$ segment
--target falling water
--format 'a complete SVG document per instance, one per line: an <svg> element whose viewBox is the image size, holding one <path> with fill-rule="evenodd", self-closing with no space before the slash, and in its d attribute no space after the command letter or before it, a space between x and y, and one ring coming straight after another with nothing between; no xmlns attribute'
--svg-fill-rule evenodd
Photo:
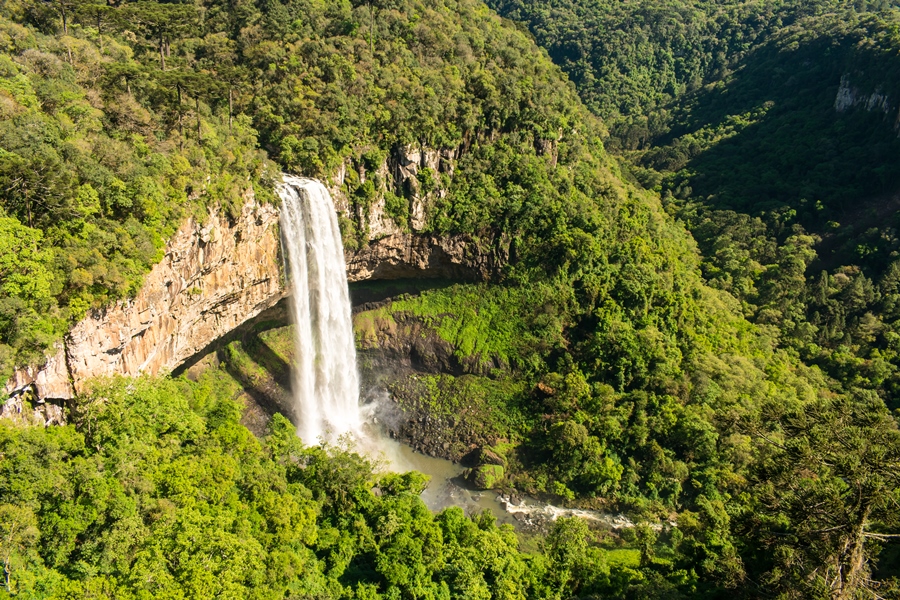
<svg viewBox="0 0 900 600"><path fill-rule="evenodd" d="M314 444L319 440L332 441L346 433L359 434L362 423L359 407L359 386L351 317L351 308L346 276L342 242L335 211L328 190L318 181L285 175L278 191L282 202L281 223L287 256L286 265L293 288L291 306L295 327L295 363L293 373L293 401L299 436L307 444Z"/></svg>

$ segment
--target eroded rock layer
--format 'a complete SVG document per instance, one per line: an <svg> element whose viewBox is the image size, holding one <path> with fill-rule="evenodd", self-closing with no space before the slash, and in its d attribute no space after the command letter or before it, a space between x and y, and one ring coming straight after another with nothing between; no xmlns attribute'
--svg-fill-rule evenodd
<svg viewBox="0 0 900 600"><path fill-rule="evenodd" d="M136 297L90 313L70 330L63 347L42 369L19 369L3 390L11 396L31 387L36 397L68 399L81 390L88 379L100 376L154 374L174 368L216 339L278 301L285 293L281 275L280 245L277 230L278 212L275 206L259 204L249 195L240 216L233 224L220 214L211 214L204 224L189 219L168 243L164 257L149 273Z"/></svg>
<svg viewBox="0 0 900 600"><path fill-rule="evenodd" d="M414 277L429 277L464 280L479 280L488 279L502 263L502 257L479 249L476 243L467 237L459 236L447 237L406 233L397 233L370 242L368 246L354 253L347 253L347 275L349 281L361 281L371 279L398 279Z"/></svg>

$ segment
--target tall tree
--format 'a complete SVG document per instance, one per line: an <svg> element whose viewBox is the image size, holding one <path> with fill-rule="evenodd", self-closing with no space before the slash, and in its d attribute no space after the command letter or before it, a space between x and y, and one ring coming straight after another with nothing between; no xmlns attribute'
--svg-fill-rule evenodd
<svg viewBox="0 0 900 600"><path fill-rule="evenodd" d="M167 4L152 2L140 2L126 5L122 10L127 23L143 35L148 44L156 48L158 52L161 70L166 71L166 59L169 55L171 42L185 34L198 23L199 16L195 6L182 4Z"/></svg>
<svg viewBox="0 0 900 600"><path fill-rule="evenodd" d="M900 434L894 419L873 392L858 392L851 396L817 402L782 416L780 434L758 432L761 448L752 491L751 509L743 521L744 534L754 542L757 565L763 568L762 583L789 597L809 597L826 595L836 600L850 599L865 591L874 592L870 578L872 562L880 542L900 537Z"/></svg>

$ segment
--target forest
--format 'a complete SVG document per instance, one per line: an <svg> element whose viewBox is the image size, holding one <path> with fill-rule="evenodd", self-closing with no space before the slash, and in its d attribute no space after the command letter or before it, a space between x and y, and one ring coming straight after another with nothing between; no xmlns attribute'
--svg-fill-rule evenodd
<svg viewBox="0 0 900 600"><path fill-rule="evenodd" d="M698 1L516 0L200 0L174 3L8 0L0 15L0 380L19 365L34 364L88 311L134 295L181 221L214 208L235 216L249 190L268 203L281 170L328 179L341 164L371 174L399 146L455 150L452 174L420 172L422 189L435 189L423 232L503 244L510 259L490 281L452 285L386 303L357 318L359 343L375 320L416 319L452 348L464 370L394 383L396 401L423 404L437 415L465 401L479 411L509 469L506 485L562 503L624 511L641 524L618 542L575 519L559 519L538 543L527 544L487 514L431 513L418 496L429 481L419 473L388 474L349 447L307 444L279 414L258 439L240 422L238 371L248 360L240 344L229 345L226 364L193 382L184 377L100 380L71 404L66 426L27 427L0 420L0 597L47 598L859 598L900 596L900 403L900 258L896 232L900 14L892 2L811 0ZM342 188L361 215L376 199L378 179L350 175ZM344 218L342 234L348 251L370 243L364 226ZM406 199L385 202L398 227L409 230ZM620 561L617 543L633 551L634 560ZM678 527L660 532L648 525L669 520Z"/></svg>

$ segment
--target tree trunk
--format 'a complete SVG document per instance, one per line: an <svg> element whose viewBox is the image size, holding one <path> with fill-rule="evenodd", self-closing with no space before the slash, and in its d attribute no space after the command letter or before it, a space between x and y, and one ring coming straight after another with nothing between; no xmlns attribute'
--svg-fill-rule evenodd
<svg viewBox="0 0 900 600"><path fill-rule="evenodd" d="M229 133L232 129L233 117L233 88L229 86Z"/></svg>
<svg viewBox="0 0 900 600"><path fill-rule="evenodd" d="M165 62L165 48L164 43L165 45L164 39L162 33L160 33L159 40L159 50L161 65L161 70L164 71L166 67Z"/></svg>
<svg viewBox="0 0 900 600"><path fill-rule="evenodd" d="M871 510L870 506L865 506L855 527L839 553L837 561L837 571L831 595L834 600L852 600L865 584L867 577L865 546L865 529L867 520Z"/></svg>
<svg viewBox="0 0 900 600"><path fill-rule="evenodd" d="M178 105L177 109L178 113L179 141L179 149L183 151L183 146L184 134L183 129L182 106L182 96L180 84L176 84L177 93L177 97Z"/></svg>
<svg viewBox="0 0 900 600"><path fill-rule="evenodd" d="M199 102L199 97L195 101L196 114L197 124L197 133L198 143L202 144L201 120Z"/></svg>

